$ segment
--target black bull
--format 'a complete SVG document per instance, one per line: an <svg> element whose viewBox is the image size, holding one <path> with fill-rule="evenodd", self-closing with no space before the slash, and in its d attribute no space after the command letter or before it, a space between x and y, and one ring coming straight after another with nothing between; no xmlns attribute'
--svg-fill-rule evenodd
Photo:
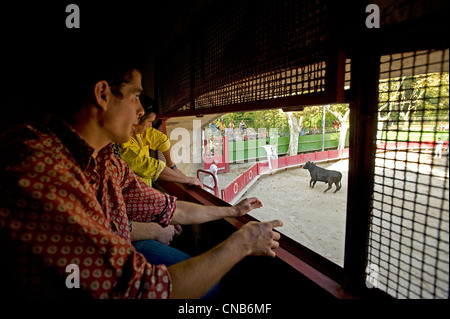
<svg viewBox="0 0 450 319"><path fill-rule="evenodd" d="M334 193L341 189L341 180L342 176L341 172L329 170L320 167L309 161L304 165L303 169L308 169L310 173L311 177L310 183L310 187L313 188L317 181L328 183L328 188L324 192L324 193L328 191L332 187L333 183L336 185L336 189Z"/></svg>

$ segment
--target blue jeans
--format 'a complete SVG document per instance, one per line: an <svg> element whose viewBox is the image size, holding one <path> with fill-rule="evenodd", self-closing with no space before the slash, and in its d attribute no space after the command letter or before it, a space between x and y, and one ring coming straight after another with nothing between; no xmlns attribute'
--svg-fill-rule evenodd
<svg viewBox="0 0 450 319"><path fill-rule="evenodd" d="M164 244L154 240L142 240L138 241L132 242L132 244L138 252L144 255L146 259L150 264L157 265L163 264L167 266L170 266L185 260L191 258L191 256L170 246Z"/></svg>
<svg viewBox="0 0 450 319"><path fill-rule="evenodd" d="M132 244L138 252L144 255L147 261L151 264L155 265L159 265L163 264L168 267L172 265L183 261L192 257L185 253L170 246L166 245L154 240L144 240L132 242ZM214 297L217 293L219 289L219 284L216 285L201 298L203 299L209 299Z"/></svg>

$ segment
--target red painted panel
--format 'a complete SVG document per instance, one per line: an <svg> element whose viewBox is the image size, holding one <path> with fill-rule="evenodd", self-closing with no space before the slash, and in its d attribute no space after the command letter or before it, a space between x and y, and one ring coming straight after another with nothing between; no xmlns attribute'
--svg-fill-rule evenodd
<svg viewBox="0 0 450 319"><path fill-rule="evenodd" d="M300 164L302 160L302 155L296 155L294 156L287 156L285 157L286 163L287 166L291 166Z"/></svg>
<svg viewBox="0 0 450 319"><path fill-rule="evenodd" d="M318 161L327 160L328 158L328 151L324 151L322 152L318 152L314 153L316 154L316 161Z"/></svg>
<svg viewBox="0 0 450 319"><path fill-rule="evenodd" d="M278 158L278 159L274 161L277 161L278 168L283 168L287 166L286 161L286 157L280 157L282 158ZM274 169L277 167L273 166Z"/></svg>
<svg viewBox="0 0 450 319"><path fill-rule="evenodd" d="M244 173L244 187L248 185L256 176L257 178L258 172L258 163L254 165L245 172Z"/></svg>
<svg viewBox="0 0 450 319"><path fill-rule="evenodd" d="M340 156L340 152L341 154L340 150L329 150L328 153L328 159L332 159L339 158Z"/></svg>
<svg viewBox="0 0 450 319"><path fill-rule="evenodd" d="M304 163L308 162L309 161L313 162L316 161L316 153L307 153L302 155L304 156L303 160L304 158Z"/></svg>
<svg viewBox="0 0 450 319"><path fill-rule="evenodd" d="M269 166L267 161L265 162L260 162L258 163L259 167L259 174L261 174L269 171Z"/></svg>

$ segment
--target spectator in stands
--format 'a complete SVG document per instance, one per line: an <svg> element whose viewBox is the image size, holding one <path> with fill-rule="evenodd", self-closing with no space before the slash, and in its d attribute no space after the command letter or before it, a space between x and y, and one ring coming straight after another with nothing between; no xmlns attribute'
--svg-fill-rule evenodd
<svg viewBox="0 0 450 319"><path fill-rule="evenodd" d="M214 123L216 122L211 122L209 125L210 135L219 135L220 131L216 124Z"/></svg>
<svg viewBox="0 0 450 319"><path fill-rule="evenodd" d="M222 135L226 134L225 133L225 130L226 126L223 119L222 119L218 125L218 129L219 129Z"/></svg>
<svg viewBox="0 0 450 319"><path fill-rule="evenodd" d="M244 133L247 127L244 121L245 120L241 120L240 125L239 123L239 128L242 135Z"/></svg>
<svg viewBox="0 0 450 319"><path fill-rule="evenodd" d="M262 128L258 130L260 134L259 137L261 139L265 139L267 136L266 132L266 128Z"/></svg>
<svg viewBox="0 0 450 319"><path fill-rule="evenodd" d="M151 126L156 116L156 107L153 99L145 95L140 95L140 101L144 108L145 114L139 118L139 122L132 130L131 138L127 142L120 145L119 148L122 159L130 166L134 173L140 177L146 183L151 186L153 181L158 180L185 183L189 185L194 185L201 186L201 182L196 177L188 177L178 169L174 163L169 169L164 161L156 159L150 156L150 150L154 150L159 149L165 156L167 163L173 163L170 157L170 141L167 135L159 131Z"/></svg>
<svg viewBox="0 0 450 319"><path fill-rule="evenodd" d="M332 124L333 122L333 126L335 130L336 131L337 131L339 126L339 121L337 119L333 119Z"/></svg>
<svg viewBox="0 0 450 319"><path fill-rule="evenodd" d="M0 264L2 297L15 298L23 297L34 298L198 298L212 287L238 262L249 255L274 256L280 235L271 229L283 225L280 221L252 222L245 225L219 245L203 254L168 267L150 264L130 243L130 231L128 221L157 222L162 226L201 223L229 216L241 216L262 205L257 198L246 199L234 206L219 207L199 205L183 201L152 188L135 175L125 162L113 154L113 143L124 143L129 140L132 129L144 112L139 100L142 91L140 70L128 64L130 60L115 46L113 51L101 55L88 49L86 56L78 56L67 65L51 92L60 107L57 115L50 116L45 123L20 126L0 139L0 147L7 156L0 157L0 220L1 253ZM75 276L79 276L80 289L68 289L71 283L67 268Z"/></svg>

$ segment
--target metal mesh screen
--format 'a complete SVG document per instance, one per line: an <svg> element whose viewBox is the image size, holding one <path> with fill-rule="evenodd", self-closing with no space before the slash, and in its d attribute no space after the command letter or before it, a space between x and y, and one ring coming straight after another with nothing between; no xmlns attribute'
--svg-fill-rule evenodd
<svg viewBox="0 0 450 319"><path fill-rule="evenodd" d="M191 47L189 43L185 43L184 45L180 45L175 54L171 55L169 63L164 64L164 72L160 72L158 75L159 79L158 94L159 99L158 106L164 106L164 111L168 110L166 106L168 102L176 106L189 104L190 98L190 63Z"/></svg>
<svg viewBox="0 0 450 319"><path fill-rule="evenodd" d="M449 50L420 51L381 56L379 90L377 143L377 153L375 161L374 188L368 250L367 282L397 298L449 298L449 162L448 151L449 129Z"/></svg>
<svg viewBox="0 0 450 319"><path fill-rule="evenodd" d="M157 80L158 104L163 107L163 113L202 109L299 95L322 94L327 91L326 75L331 63L326 62L331 53L326 47L329 24L329 4L326 0L300 1L285 0L281 1L265 0L260 2L244 1L231 2L218 14L211 13L216 19L190 30L189 35L184 37L185 45L177 45L177 50L173 50L161 57L158 67L165 72Z"/></svg>

